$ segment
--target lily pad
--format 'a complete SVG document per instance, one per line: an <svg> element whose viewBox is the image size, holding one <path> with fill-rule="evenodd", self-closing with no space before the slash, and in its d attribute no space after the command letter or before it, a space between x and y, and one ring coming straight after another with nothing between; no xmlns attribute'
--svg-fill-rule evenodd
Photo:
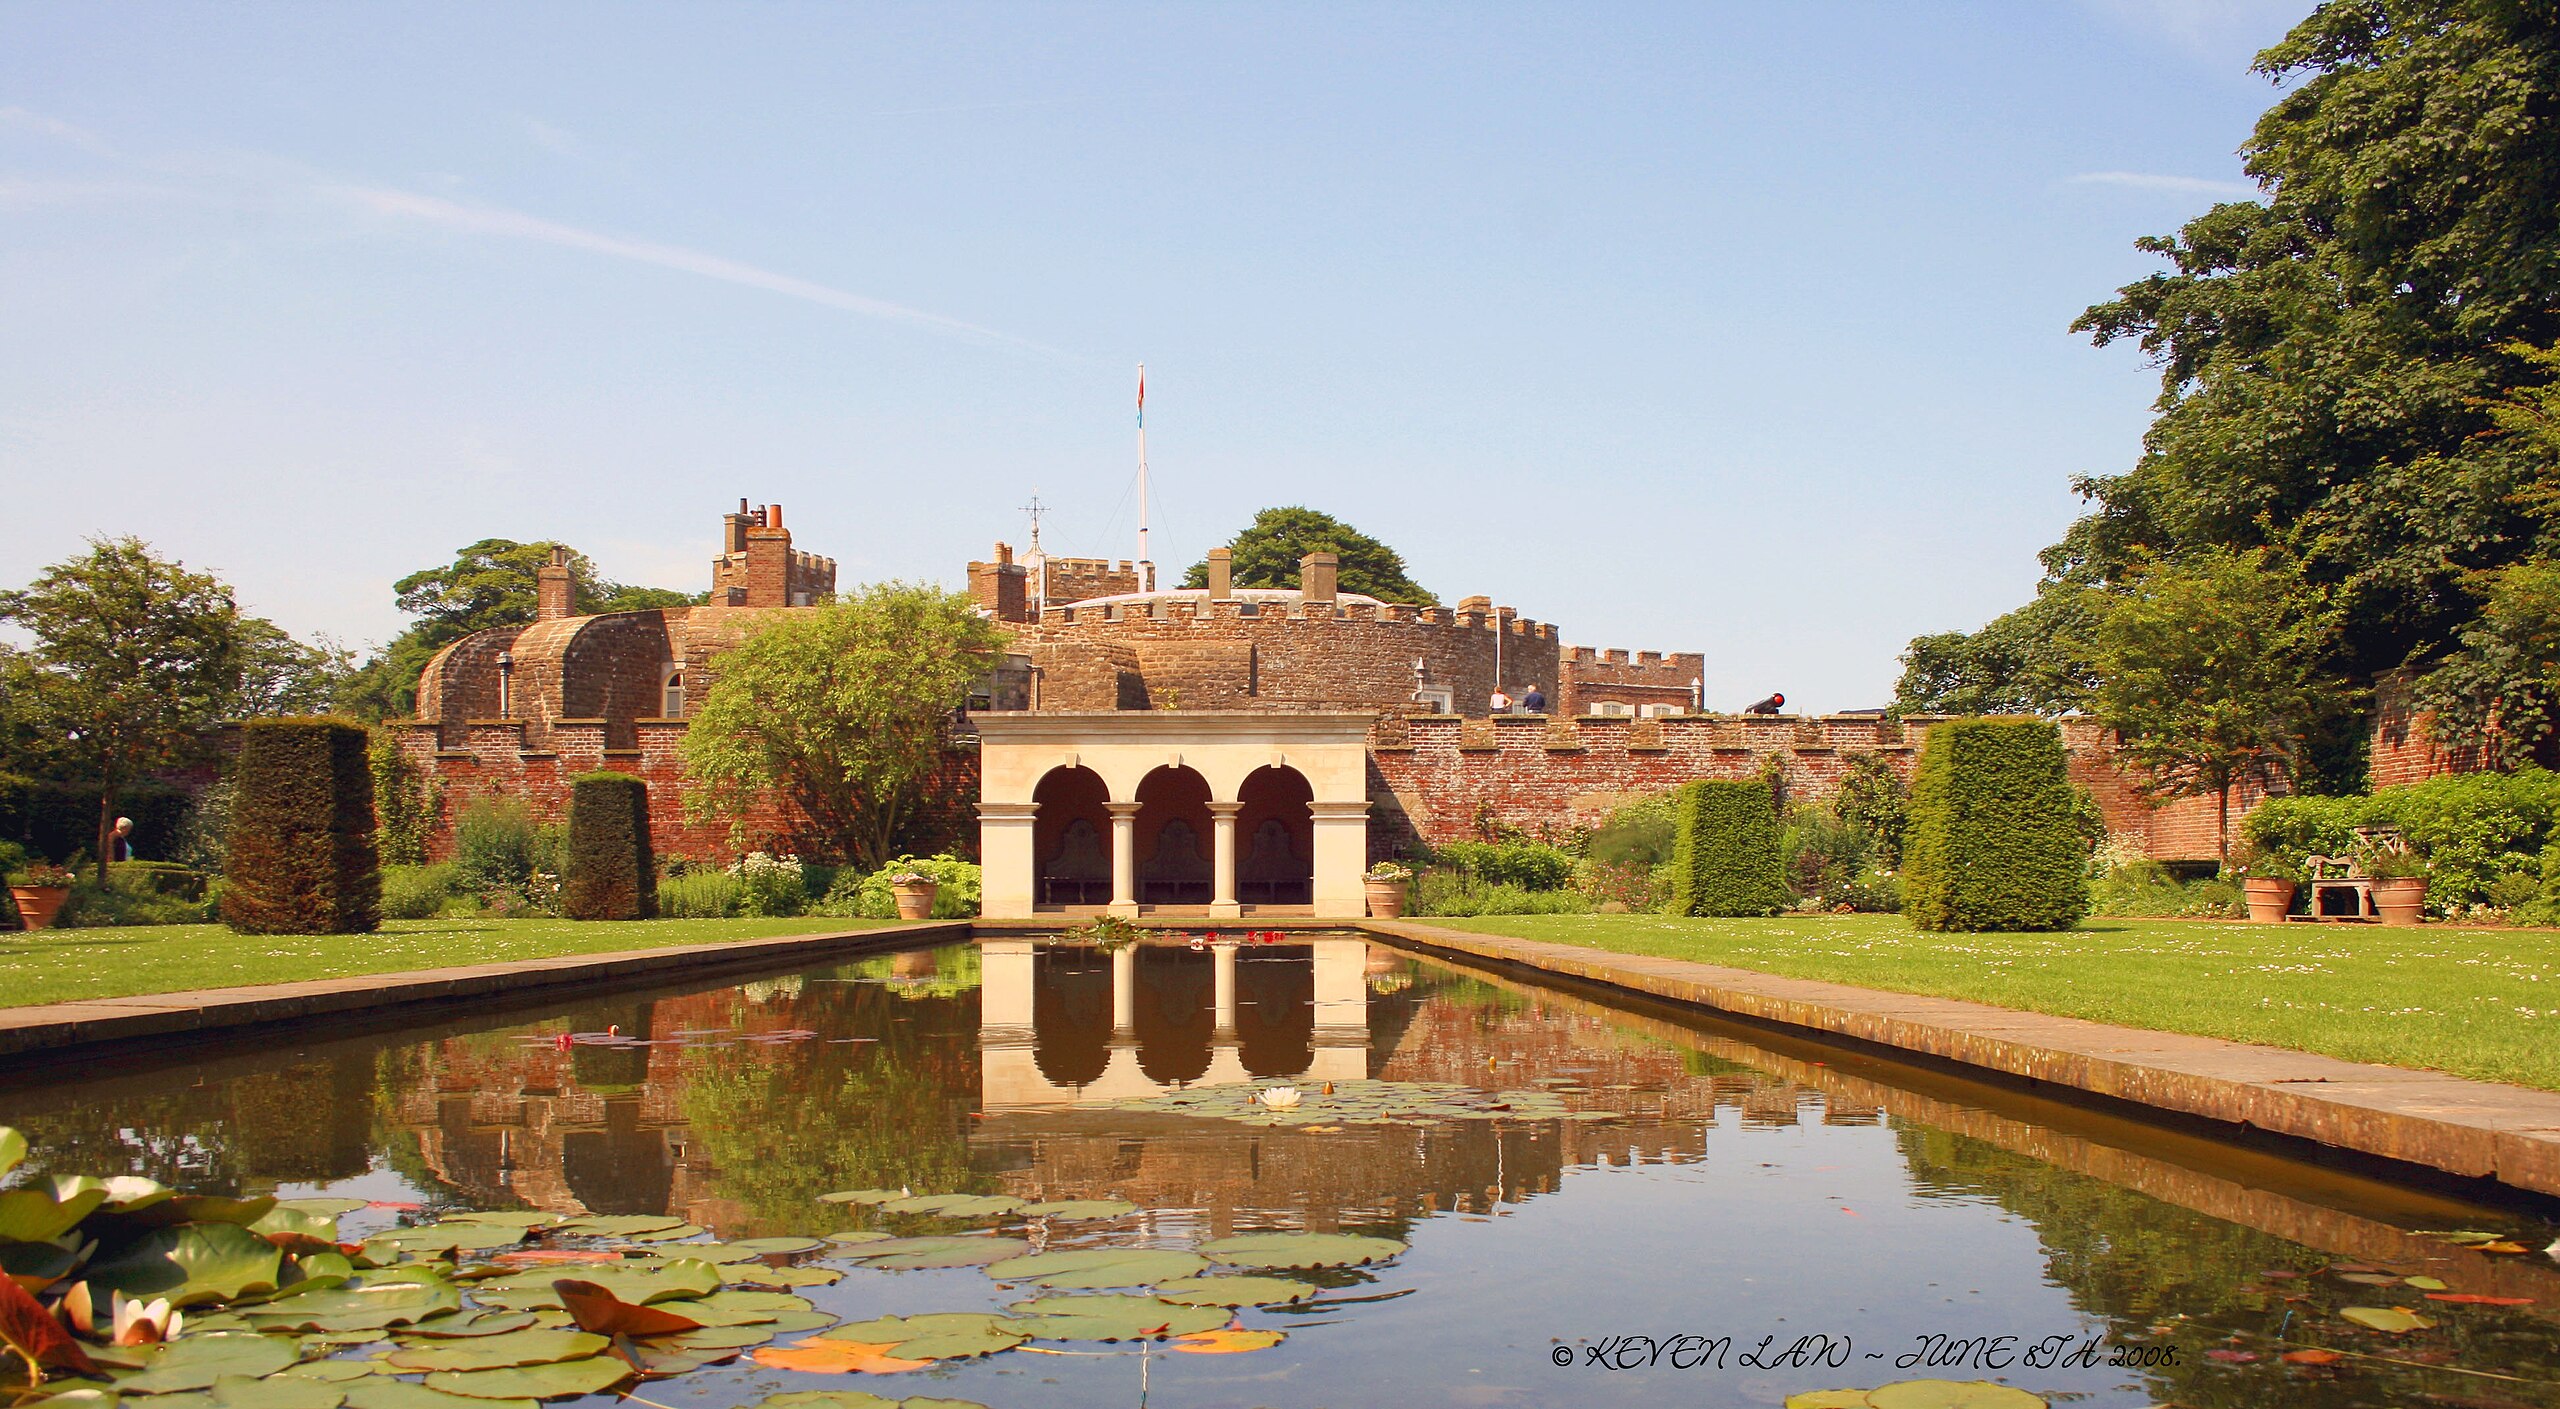
<svg viewBox="0 0 2560 1409"><path fill-rule="evenodd" d="M706 1326L694 1330L650 1338L649 1343L691 1353L744 1349L765 1343L778 1334L771 1325L748 1325L744 1326Z"/></svg>
<svg viewBox="0 0 2560 1409"><path fill-rule="evenodd" d="M1144 1286L1158 1281L1194 1277L1208 1268L1208 1260L1189 1252L1144 1248L1103 1248L1039 1253L1010 1259L988 1266L986 1275L1000 1281L1022 1281L1059 1289L1093 1289Z"/></svg>
<svg viewBox="0 0 2560 1409"><path fill-rule="evenodd" d="M54 1242L37 1243L0 1243L0 1272L12 1278L29 1291L40 1291L65 1277L80 1264L81 1250Z"/></svg>
<svg viewBox="0 0 2560 1409"><path fill-rule="evenodd" d="M1246 1353L1276 1346L1286 1339L1286 1332L1274 1329L1249 1329L1231 1327L1175 1337L1170 1345L1174 1351L1195 1354L1225 1354Z"/></svg>
<svg viewBox="0 0 2560 1409"><path fill-rule="evenodd" d="M847 1230L828 1235L827 1241L834 1244L845 1245L882 1241L891 1239L893 1235L884 1231L874 1230Z"/></svg>
<svg viewBox="0 0 2560 1409"><path fill-rule="evenodd" d="M28 1151L28 1145L23 1135L16 1128L0 1126L0 1177L4 1177L22 1163Z"/></svg>
<svg viewBox="0 0 2560 1409"><path fill-rule="evenodd" d="M935 1360L968 1358L1009 1350L1030 1337L1016 1326L1012 1318L983 1313L936 1313L911 1316L891 1316L837 1327L827 1338L888 1346L888 1355L907 1360Z"/></svg>
<svg viewBox="0 0 2560 1409"><path fill-rule="evenodd" d="M1103 1219L1121 1217L1137 1211L1137 1204L1117 1199L1083 1199L1079 1200L1062 1200L1027 1204L1015 1211L1021 1215L1068 1220Z"/></svg>
<svg viewBox="0 0 2560 1409"><path fill-rule="evenodd" d="M1048 1296L1009 1306L1017 1317L1016 1328L1036 1339L1109 1341L1162 1338L1210 1330L1226 1324L1230 1314L1224 1308L1181 1305L1150 1296L1119 1294Z"/></svg>
<svg viewBox="0 0 2560 1409"><path fill-rule="evenodd" d="M1867 1392L1866 1402L1870 1409L2049 1409L2049 1402L2043 1397L2013 1387L1985 1381L1956 1381L1927 1379L1890 1383Z"/></svg>
<svg viewBox="0 0 2560 1409"><path fill-rule="evenodd" d="M299 1351L288 1342L258 1334L233 1334L183 1338L167 1344L149 1358L141 1372L117 1380L114 1387L125 1394L158 1394L209 1389L226 1376L257 1378L275 1373L299 1360Z"/></svg>
<svg viewBox="0 0 2560 1409"><path fill-rule="evenodd" d="M872 1205L882 1204L909 1196L906 1190L858 1189L826 1193L818 1196L820 1202Z"/></svg>
<svg viewBox="0 0 2560 1409"><path fill-rule="evenodd" d="M363 1244L366 1254L381 1262L401 1253L436 1252L447 1250L482 1251L511 1246L524 1241L526 1230L506 1224L462 1221L449 1221L436 1224L394 1229L368 1237Z"/></svg>
<svg viewBox="0 0 2560 1409"><path fill-rule="evenodd" d="M770 1395L751 1409L900 1409L901 1401L859 1391L797 1391Z"/></svg>
<svg viewBox="0 0 2560 1409"><path fill-rule="evenodd" d="M0 1239L28 1242L48 1242L71 1229L106 1200L105 1192L93 1188L59 1200L47 1189L31 1187L0 1192Z"/></svg>
<svg viewBox="0 0 2560 1409"><path fill-rule="evenodd" d="M494 1336L531 1328L538 1324L538 1317L533 1312L475 1310L420 1323L406 1328L406 1336L446 1339Z"/></svg>
<svg viewBox="0 0 2560 1409"><path fill-rule="evenodd" d="M2437 1323L2431 1319L2396 1307L2377 1308L2373 1307L2352 1306L2341 1309L2339 1314L2346 1320L2373 1330L2398 1334L2414 1330L2433 1328Z"/></svg>
<svg viewBox="0 0 2560 1409"><path fill-rule="evenodd" d="M368 1200L337 1197L278 1199L277 1207L317 1217L336 1218L367 1208Z"/></svg>
<svg viewBox="0 0 2560 1409"><path fill-rule="evenodd" d="M1188 1305L1233 1307L1271 1305L1297 1301L1315 1295L1319 1287L1283 1278L1233 1275L1229 1276L1197 1276L1155 1284L1154 1294L1163 1300Z"/></svg>
<svg viewBox="0 0 2560 1409"><path fill-rule="evenodd" d="M599 1393L633 1377L632 1366L612 1356L596 1356L582 1359L510 1368L436 1372L427 1376L426 1385L430 1388L478 1399L545 1399Z"/></svg>
<svg viewBox="0 0 2560 1409"><path fill-rule="evenodd" d="M602 1352L612 1343L608 1337L574 1330L529 1329L492 1336L461 1340L447 1344L396 1350L383 1357L387 1363L403 1371L484 1370L582 1359Z"/></svg>
<svg viewBox="0 0 2560 1409"><path fill-rule="evenodd" d="M611 1267L581 1268L579 1279L602 1287L620 1300L641 1304L706 1296L720 1287L720 1276L713 1264L693 1259L675 1259L662 1266L643 1269ZM493 1304L519 1310L561 1306L560 1298L552 1283L559 1279L557 1272L539 1272L482 1284L476 1294Z"/></svg>
<svg viewBox="0 0 2560 1409"><path fill-rule="evenodd" d="M404 1270L369 1273L361 1279L338 1287L303 1293L252 1308L245 1314L260 1330L303 1330L327 1333L374 1330L423 1321L455 1311L462 1305L459 1291L443 1279L415 1275Z"/></svg>
<svg viewBox="0 0 2560 1409"><path fill-rule="evenodd" d="M1003 1196L959 1194L908 1196L879 1204L883 1212L956 1218L994 1217L1013 1212L1024 1206L1021 1200Z"/></svg>
<svg viewBox="0 0 2560 1409"><path fill-rule="evenodd" d="M830 1285L842 1279L844 1273L838 1269L809 1266L789 1266L775 1267L754 1263L740 1264L721 1264L724 1279L729 1285L770 1288L781 1288Z"/></svg>
<svg viewBox="0 0 2560 1409"><path fill-rule="evenodd" d="M493 1400L451 1394L416 1383L377 1376L345 1386L348 1409L534 1409L536 1401L531 1399Z"/></svg>
<svg viewBox="0 0 2560 1409"><path fill-rule="evenodd" d="M709 1231L698 1225L680 1222L668 1227L621 1235L632 1241L646 1243L678 1241L703 1235Z"/></svg>
<svg viewBox="0 0 2560 1409"><path fill-rule="evenodd" d="M611 1215L585 1214L572 1217L554 1226L553 1232L563 1235L586 1236L628 1236L662 1232L686 1225L683 1219L662 1215Z"/></svg>
<svg viewBox="0 0 2560 1409"><path fill-rule="evenodd" d="M1783 1409L1868 1409L1867 1391L1862 1388L1806 1391L1790 1395L1783 1401Z"/></svg>
<svg viewBox="0 0 2560 1409"><path fill-rule="evenodd" d="M249 1226L250 1231L261 1235L280 1234L294 1234L334 1244L338 1236L336 1217L314 1214L279 1204Z"/></svg>
<svg viewBox="0 0 2560 1409"><path fill-rule="evenodd" d="M262 1379L226 1375L212 1386L213 1401L224 1409L337 1409L344 1401L344 1392L336 1385L315 1380L278 1375Z"/></svg>
<svg viewBox="0 0 2560 1409"><path fill-rule="evenodd" d="M342 1384L371 1376L382 1368L381 1362L372 1360L338 1359L326 1359L305 1362L288 1367L278 1374L286 1377L310 1379L335 1384Z"/></svg>
<svg viewBox="0 0 2560 1409"><path fill-rule="evenodd" d="M862 1260L872 1267L893 1270L916 1270L988 1265L1026 1254L1030 1245L1023 1239L982 1236L952 1236L893 1239L853 1246L841 1256Z"/></svg>
<svg viewBox="0 0 2560 1409"><path fill-rule="evenodd" d="M558 1224L563 1221L563 1215L543 1210L493 1210L489 1211L463 1211L446 1215L441 1221L445 1223L466 1222L527 1229ZM670 1224L680 1220L669 1218L659 1221Z"/></svg>
<svg viewBox="0 0 2560 1409"><path fill-rule="evenodd" d="M1365 1264L1391 1258L1407 1250L1408 1244L1398 1240L1360 1235L1293 1232L1248 1233L1200 1244L1200 1251L1216 1261L1232 1265L1267 1268L1323 1268Z"/></svg>
<svg viewBox="0 0 2560 1409"><path fill-rule="evenodd" d="M686 1247L679 1250L683 1254L715 1263L726 1263L750 1260L771 1256L790 1255L818 1250L826 1245L823 1240L805 1237L766 1237Z"/></svg>
<svg viewBox="0 0 2560 1409"><path fill-rule="evenodd" d="M277 1247L243 1227L222 1223L181 1225L150 1230L110 1260L93 1266L88 1273L93 1298L106 1298L116 1291L135 1299L167 1298L180 1307L276 1291L284 1257Z"/></svg>

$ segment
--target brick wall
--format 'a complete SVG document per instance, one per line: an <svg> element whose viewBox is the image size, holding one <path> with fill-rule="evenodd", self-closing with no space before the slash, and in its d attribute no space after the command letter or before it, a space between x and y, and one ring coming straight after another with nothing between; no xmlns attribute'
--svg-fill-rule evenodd
<svg viewBox="0 0 2560 1409"><path fill-rule="evenodd" d="M1565 649L1559 659L1560 678L1549 692L1555 713L1573 715L1590 714L1600 702L1622 704L1640 713L1648 705L1682 711L1694 701L1694 683L1704 677L1704 656L1700 653L1629 652L1577 646Z"/></svg>

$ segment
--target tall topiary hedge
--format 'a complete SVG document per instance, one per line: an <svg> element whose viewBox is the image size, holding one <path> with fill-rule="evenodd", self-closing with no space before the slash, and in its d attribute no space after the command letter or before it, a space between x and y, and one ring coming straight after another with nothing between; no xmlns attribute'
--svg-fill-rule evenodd
<svg viewBox="0 0 2560 1409"><path fill-rule="evenodd" d="M1701 781L1685 788L1676 805L1677 826L1673 862L1673 907L1676 913L1700 916L1767 916L1785 907L1787 896L1774 801L1767 781Z"/></svg>
<svg viewBox="0 0 2560 1409"><path fill-rule="evenodd" d="M1903 853L1905 913L1919 929L1941 931L2041 931L2071 928L2090 909L2082 845L2060 732L2051 723L2029 720L1966 719L1932 726L1912 783Z"/></svg>
<svg viewBox="0 0 2560 1409"><path fill-rule="evenodd" d="M646 785L640 778L603 770L572 779L566 860L561 893L561 909L568 918L584 920L630 920L656 917L657 907L654 860L650 841Z"/></svg>
<svg viewBox="0 0 2560 1409"><path fill-rule="evenodd" d="M269 718L243 723L235 773L222 918L235 932L280 934L361 933L379 929L381 893L367 731L350 721L320 718Z"/></svg>

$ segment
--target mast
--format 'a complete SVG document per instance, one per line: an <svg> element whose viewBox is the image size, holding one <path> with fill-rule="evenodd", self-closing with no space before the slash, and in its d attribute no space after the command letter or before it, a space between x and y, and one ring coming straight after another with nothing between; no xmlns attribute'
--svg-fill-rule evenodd
<svg viewBox="0 0 2560 1409"><path fill-rule="evenodd" d="M1137 420L1138 462L1137 494L1138 504L1138 567L1141 591L1152 592L1155 586L1155 576L1150 554L1148 509L1149 481L1144 428L1144 365L1138 364Z"/></svg>

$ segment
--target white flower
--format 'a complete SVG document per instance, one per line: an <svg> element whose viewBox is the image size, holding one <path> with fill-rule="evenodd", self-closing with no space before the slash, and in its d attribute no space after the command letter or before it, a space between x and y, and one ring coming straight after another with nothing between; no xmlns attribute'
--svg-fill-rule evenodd
<svg viewBox="0 0 2560 1409"><path fill-rule="evenodd" d="M1276 1087L1263 1089L1252 1098L1272 1110L1284 1110L1297 1108L1302 1100L1302 1093L1295 1087Z"/></svg>
<svg viewBox="0 0 2560 1409"><path fill-rule="evenodd" d="M173 1339L179 1334L183 1323L183 1313L173 1311L167 1298L145 1303L116 1292L112 1299L112 1344L116 1346L141 1346Z"/></svg>

